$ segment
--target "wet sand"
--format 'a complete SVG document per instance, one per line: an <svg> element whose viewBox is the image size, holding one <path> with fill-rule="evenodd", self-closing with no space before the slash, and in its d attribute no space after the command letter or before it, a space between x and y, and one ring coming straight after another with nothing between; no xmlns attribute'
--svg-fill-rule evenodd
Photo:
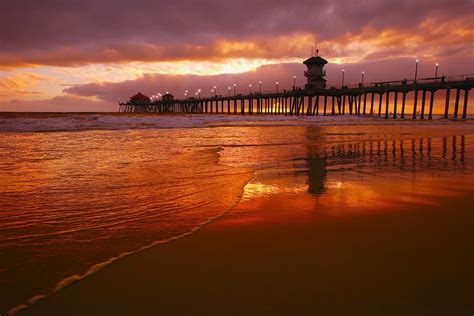
<svg viewBox="0 0 474 316"><path fill-rule="evenodd" d="M242 202L225 217L207 226L194 235L127 257L88 278L69 286L29 308L19 315L418 315L471 315L474 311L474 218L473 189L462 196L438 198L434 206L397 205L379 212L353 211L337 215L324 209L308 212L300 207L309 201L302 195L281 195L274 197L264 197Z"/></svg>

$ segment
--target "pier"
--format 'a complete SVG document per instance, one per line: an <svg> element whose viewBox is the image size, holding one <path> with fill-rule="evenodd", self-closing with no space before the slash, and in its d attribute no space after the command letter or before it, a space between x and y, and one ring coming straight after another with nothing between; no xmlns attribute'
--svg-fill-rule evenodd
<svg viewBox="0 0 474 316"><path fill-rule="evenodd" d="M303 62L309 69L303 73L307 79L307 83L304 88L294 87L290 90L251 93L247 94L235 94L226 96L218 95L206 97L192 97L181 99L176 99L170 94L164 95L161 100L151 100L140 93L133 97L128 102L119 104L119 112L183 113L262 115L302 115L306 116L329 115L340 115L375 116L387 119L432 119L435 99L437 95L442 98L444 109L443 118L467 119L469 92L474 86L474 75L443 76L438 77L378 82L360 83L354 86L338 86L326 87L325 72L323 68L327 61L318 56L313 56Z"/></svg>

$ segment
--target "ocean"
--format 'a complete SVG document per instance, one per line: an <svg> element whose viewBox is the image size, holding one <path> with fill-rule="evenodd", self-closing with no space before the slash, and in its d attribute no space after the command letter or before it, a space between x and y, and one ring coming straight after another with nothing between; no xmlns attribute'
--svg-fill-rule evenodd
<svg viewBox="0 0 474 316"><path fill-rule="evenodd" d="M306 202L299 209L308 212L324 211L339 216L361 212L366 213L389 212L394 206L413 205L436 205L438 198L463 196L474 184L474 120L454 121L436 118L432 121L391 120L363 117L299 117L277 116L187 115L69 113L47 114L24 113L2 113L0 117L0 291L0 314L13 313L128 256L193 234L208 224L227 217L245 221L254 215L238 211L236 205L264 197L269 198L281 196L304 197Z"/></svg>

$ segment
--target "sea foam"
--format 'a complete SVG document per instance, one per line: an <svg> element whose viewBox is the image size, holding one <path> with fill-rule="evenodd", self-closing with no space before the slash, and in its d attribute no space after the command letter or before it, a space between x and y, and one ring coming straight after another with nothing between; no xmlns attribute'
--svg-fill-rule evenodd
<svg viewBox="0 0 474 316"><path fill-rule="evenodd" d="M81 114L77 113L71 114L37 114L33 113L23 114L16 114L2 113L0 117L0 132L48 132L71 131L98 130L156 129L187 128L233 126L285 126L318 125L325 126L348 125L381 124L410 124L421 123L418 121L414 122L410 120L387 120L383 118L345 115L335 116L296 116L274 115L230 115L216 114L212 115L202 114L161 115L153 114L91 114L87 113ZM444 124L449 121L443 119L439 116L435 116L431 123Z"/></svg>

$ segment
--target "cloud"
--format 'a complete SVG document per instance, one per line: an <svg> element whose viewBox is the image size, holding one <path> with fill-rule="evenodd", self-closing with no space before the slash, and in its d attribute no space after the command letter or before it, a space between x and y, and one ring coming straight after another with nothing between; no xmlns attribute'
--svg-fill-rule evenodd
<svg viewBox="0 0 474 316"><path fill-rule="evenodd" d="M470 1L424 0L419 1L403 0L330 1L296 0L291 2L255 0L227 1L214 0L200 1L97 1L87 0L74 2L50 1L19 1L7 0L2 2L0 14L0 67L16 67L30 65L76 66L97 63L109 63L141 61L154 62L185 60L210 60L230 58L260 58L273 59L306 56L314 42L331 58L343 58L358 52L362 60L365 52L399 45L411 53L453 45L463 45L472 51L472 10ZM349 44L361 50L350 49Z"/></svg>
<svg viewBox="0 0 474 316"><path fill-rule="evenodd" d="M0 78L0 100L4 100L22 96L23 98L36 97L42 94L42 91L37 91L39 83L50 82L55 80L43 75L27 72L16 72L8 76Z"/></svg>
<svg viewBox="0 0 474 316"><path fill-rule="evenodd" d="M233 91L233 83L237 84L239 93L245 93L249 91L248 85L252 84L255 91L259 86L258 82L263 80L262 91L275 90L275 82L279 81L280 89L289 89L293 83L293 76L297 75L297 85L304 86L305 79L302 72L307 68L301 63L286 63L284 64L266 65L258 67L255 71L233 74L221 74L209 76L189 75L145 74L136 79L119 82L104 82L83 84L67 88L63 92L73 95L88 97L93 97L112 104L117 103L118 99L125 101L132 95L139 91L149 95L169 91L181 99L186 89L191 94L202 88L202 95L210 95L210 90L215 84L218 88L218 93L224 95L228 93L228 87L231 86ZM365 71L367 82L413 78L414 62L413 58L393 58L374 61L367 61L358 63L338 64L329 63L326 67L328 83L332 85L340 85L341 70L345 68L346 78L346 83L357 84L360 80L361 71ZM452 57L448 58L422 60L419 69L419 77L429 77L433 75L435 61L440 63L440 75L455 75L465 73L474 73L474 61L469 57Z"/></svg>
<svg viewBox="0 0 474 316"><path fill-rule="evenodd" d="M93 100L89 98L87 98L70 95L68 96L57 96L49 99L33 100L26 100L18 99L5 102L0 102L0 111L19 112L97 112L107 112L116 111L117 109L115 105L105 103L105 102Z"/></svg>
<svg viewBox="0 0 474 316"><path fill-rule="evenodd" d="M19 90L24 89L33 85L37 84L39 81L46 80L46 77L33 73L17 73L8 77L0 78L0 89L11 90Z"/></svg>

